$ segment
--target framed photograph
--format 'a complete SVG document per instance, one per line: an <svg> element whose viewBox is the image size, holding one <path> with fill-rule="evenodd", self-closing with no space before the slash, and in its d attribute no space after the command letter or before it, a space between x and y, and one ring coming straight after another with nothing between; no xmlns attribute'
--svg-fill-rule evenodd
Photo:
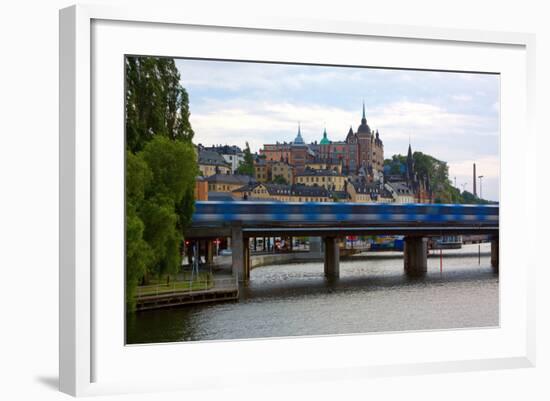
<svg viewBox="0 0 550 401"><path fill-rule="evenodd" d="M243 375L259 383L336 379L533 366L535 353L533 260L517 250L518 232L531 233L534 210L529 207L533 162L527 152L533 145L534 36L526 34L375 25L365 23L262 18L235 20L141 9L114 9L102 6L74 6L60 11L60 390L74 395L189 389L235 385Z"/></svg>

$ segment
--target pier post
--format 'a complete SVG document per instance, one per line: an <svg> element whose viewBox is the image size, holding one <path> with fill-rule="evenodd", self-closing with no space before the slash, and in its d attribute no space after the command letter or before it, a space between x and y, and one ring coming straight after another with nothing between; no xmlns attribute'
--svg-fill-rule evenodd
<svg viewBox="0 0 550 401"><path fill-rule="evenodd" d="M325 245L324 269L324 273L327 278L339 278L339 247L337 238L333 237L325 237L324 241Z"/></svg>
<svg viewBox="0 0 550 401"><path fill-rule="evenodd" d="M250 278L250 243L249 238L244 238L243 241L243 280L244 282L248 282Z"/></svg>
<svg viewBox="0 0 550 401"><path fill-rule="evenodd" d="M239 280L243 280L245 276L244 273L244 241L242 229L240 226L233 226L231 229L232 258L232 271L233 275L237 276Z"/></svg>
<svg viewBox="0 0 550 401"><path fill-rule="evenodd" d="M498 271L499 269L499 242L498 238L496 239L491 240L491 266L492 266L494 270Z"/></svg>
<svg viewBox="0 0 550 401"><path fill-rule="evenodd" d="M206 245L206 263L209 264L213 264L214 249L213 242L212 240L207 240Z"/></svg>
<svg viewBox="0 0 550 401"><path fill-rule="evenodd" d="M428 249L427 247L428 239L424 237L406 237L404 245L404 268L406 273L412 275L421 275L427 272L427 253Z"/></svg>

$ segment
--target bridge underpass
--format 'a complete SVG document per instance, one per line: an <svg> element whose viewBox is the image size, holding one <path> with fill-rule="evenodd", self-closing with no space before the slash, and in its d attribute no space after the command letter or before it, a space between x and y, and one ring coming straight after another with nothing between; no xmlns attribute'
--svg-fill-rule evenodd
<svg viewBox="0 0 550 401"><path fill-rule="evenodd" d="M185 234L187 240L207 240L207 261L211 261L213 253L212 241L217 238L224 237L230 238L232 253L232 272L241 281L248 281L250 277L250 239L270 237L322 237L324 244L324 273L327 278L338 278L340 258L339 240L347 236L386 235L404 235L404 270L409 275L421 275L427 272L428 238L436 236L482 234L491 236L491 265L498 270L498 206L462 205L433 205L417 204L395 205L372 204L326 203L231 202L197 202L196 210L190 227Z"/></svg>

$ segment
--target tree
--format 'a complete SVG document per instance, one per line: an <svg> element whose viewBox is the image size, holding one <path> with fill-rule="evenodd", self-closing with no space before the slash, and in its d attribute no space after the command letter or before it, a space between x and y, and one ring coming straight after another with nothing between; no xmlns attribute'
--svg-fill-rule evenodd
<svg viewBox="0 0 550 401"><path fill-rule="evenodd" d="M181 208L182 202L194 189L195 179L198 172L196 165L193 146L189 142L173 141L163 136L157 136L152 140L148 142L140 155L147 164L151 171L154 178L145 193L145 198L142 210L142 218L145 224L144 238L151 247L154 257L154 262L150 267L150 272L157 275L177 273L180 265L179 252L179 244L183 240L180 220L188 221L190 217L189 208Z"/></svg>
<svg viewBox="0 0 550 401"><path fill-rule="evenodd" d="M288 185L288 182L284 177L280 175L276 175L272 180L273 183L277 184Z"/></svg>
<svg viewBox="0 0 550 401"><path fill-rule="evenodd" d="M189 119L188 92L180 85L180 75L176 67L174 60L166 58L150 57L126 57L126 142L128 149L135 153L143 149L144 145L155 135L165 136L173 140L191 141L194 134Z"/></svg>
<svg viewBox="0 0 550 401"><path fill-rule="evenodd" d="M125 190L126 194L126 299L129 311L135 310L135 290L139 282L146 274L147 268L153 259L153 255L152 250L148 243L143 239L144 225L142 219L138 216L138 211L142 206L147 188L151 182L152 176L151 171L147 165L142 159L128 151L126 155L126 186Z"/></svg>
<svg viewBox="0 0 550 401"><path fill-rule="evenodd" d="M428 177L431 188L434 194L434 203L467 204L484 204L489 202L475 197L466 191L461 193L459 189L454 187L451 182L448 175L448 166L446 162L437 159L430 155L418 151L413 153L414 171L419 178ZM404 172L399 170L401 170L402 166L406 166L407 161L407 157L402 155L393 155L391 159L386 159L383 164L390 167L390 174L399 174Z"/></svg>
<svg viewBox="0 0 550 401"><path fill-rule="evenodd" d="M126 291L128 311L135 310L135 289L139 282L146 282L151 275L177 274L181 264L180 246L183 239L183 232L190 222L194 207L194 186L198 169L194 147L191 141L194 135L189 119L189 101L187 91L180 85L180 76L173 59L150 57L126 57L126 146L127 150L126 165Z"/></svg>
<svg viewBox="0 0 550 401"><path fill-rule="evenodd" d="M236 171L239 174L251 176L251 177L254 176L254 160L248 142L246 142L246 147L244 151L244 160L238 167Z"/></svg>

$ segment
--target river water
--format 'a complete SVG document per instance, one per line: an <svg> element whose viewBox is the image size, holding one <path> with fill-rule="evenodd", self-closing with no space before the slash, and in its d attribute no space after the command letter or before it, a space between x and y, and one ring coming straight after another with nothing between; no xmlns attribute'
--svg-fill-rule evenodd
<svg viewBox="0 0 550 401"><path fill-rule="evenodd" d="M423 330L499 326L499 297L498 274L490 267L489 244L482 244L480 261L478 258L478 245L469 245L460 250L445 250L441 272L439 255L428 258L428 274L421 278L410 278L404 274L402 256L398 254L378 254L355 260L342 261L340 265L340 279L332 282L324 278L322 263L299 263L259 267L252 270L250 284L241 290L241 299L237 302L188 306L173 309L142 312L127 318L127 344L297 336L343 334L411 330Z"/></svg>

